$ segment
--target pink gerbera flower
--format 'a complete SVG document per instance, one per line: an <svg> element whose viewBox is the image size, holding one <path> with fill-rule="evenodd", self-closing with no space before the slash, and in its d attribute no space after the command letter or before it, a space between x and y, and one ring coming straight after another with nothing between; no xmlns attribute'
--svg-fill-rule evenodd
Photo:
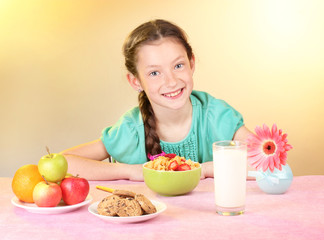
<svg viewBox="0 0 324 240"><path fill-rule="evenodd" d="M275 167L280 170L282 169L282 165L286 164L287 157L287 153L292 147L288 142L287 138L287 134L283 134L281 129L278 130L276 124L273 124L271 131L264 123L263 128L258 126L255 129L256 135L252 134L249 135L247 140L248 142L248 160L251 166L257 169L257 170L261 169L265 171L269 168L272 173Z"/></svg>

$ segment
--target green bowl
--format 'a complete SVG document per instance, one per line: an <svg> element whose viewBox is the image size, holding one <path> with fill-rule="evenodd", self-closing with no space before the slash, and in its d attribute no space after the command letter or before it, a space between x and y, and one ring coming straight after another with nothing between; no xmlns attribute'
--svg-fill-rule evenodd
<svg viewBox="0 0 324 240"><path fill-rule="evenodd" d="M167 196L171 196L182 195L192 191L198 184L200 180L201 172L201 167L192 170L182 171L163 171L146 168L144 163L143 168L143 172L145 184L153 191L161 195Z"/></svg>

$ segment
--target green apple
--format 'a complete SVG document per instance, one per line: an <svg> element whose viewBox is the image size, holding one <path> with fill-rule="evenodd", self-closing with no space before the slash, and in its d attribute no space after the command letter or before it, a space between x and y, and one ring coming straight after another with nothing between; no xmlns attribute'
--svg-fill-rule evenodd
<svg viewBox="0 0 324 240"><path fill-rule="evenodd" d="M67 173L68 165L67 161L63 155L58 153L49 153L41 158L38 163L38 169L41 175L44 176L47 181L52 182L58 182L65 178L65 177Z"/></svg>

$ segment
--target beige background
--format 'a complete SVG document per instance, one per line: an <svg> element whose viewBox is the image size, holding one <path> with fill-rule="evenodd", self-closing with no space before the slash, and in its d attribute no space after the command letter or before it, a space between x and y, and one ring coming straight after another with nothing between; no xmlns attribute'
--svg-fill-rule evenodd
<svg viewBox="0 0 324 240"><path fill-rule="evenodd" d="M0 136L0 176L12 176L18 167L30 163L36 164L45 151L46 144L54 152L98 138L103 128L114 123L125 111L137 104L137 94L126 81L121 48L126 35L135 27L145 21L156 18L164 18L175 22L187 31L196 56L195 89L207 91L216 97L224 99L243 114L247 126L252 130L258 125L275 123L287 133L289 142L295 147L288 153L288 162L295 175L324 174L323 126L324 118L324 16L324 2L320 0L225 1L221 0L181 1L130 0L126 1L61 0L32 1L0 0L0 97L1 103Z"/></svg>

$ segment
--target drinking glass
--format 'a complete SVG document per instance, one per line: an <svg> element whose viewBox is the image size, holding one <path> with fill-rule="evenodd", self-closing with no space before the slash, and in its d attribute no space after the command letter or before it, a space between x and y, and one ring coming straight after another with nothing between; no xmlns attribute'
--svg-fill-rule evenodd
<svg viewBox="0 0 324 240"><path fill-rule="evenodd" d="M213 153L214 175L215 200L216 208L216 212L221 215L230 216L243 214L245 210L246 188L246 179L247 157L247 147L245 143L240 141L221 141L213 143Z"/></svg>

